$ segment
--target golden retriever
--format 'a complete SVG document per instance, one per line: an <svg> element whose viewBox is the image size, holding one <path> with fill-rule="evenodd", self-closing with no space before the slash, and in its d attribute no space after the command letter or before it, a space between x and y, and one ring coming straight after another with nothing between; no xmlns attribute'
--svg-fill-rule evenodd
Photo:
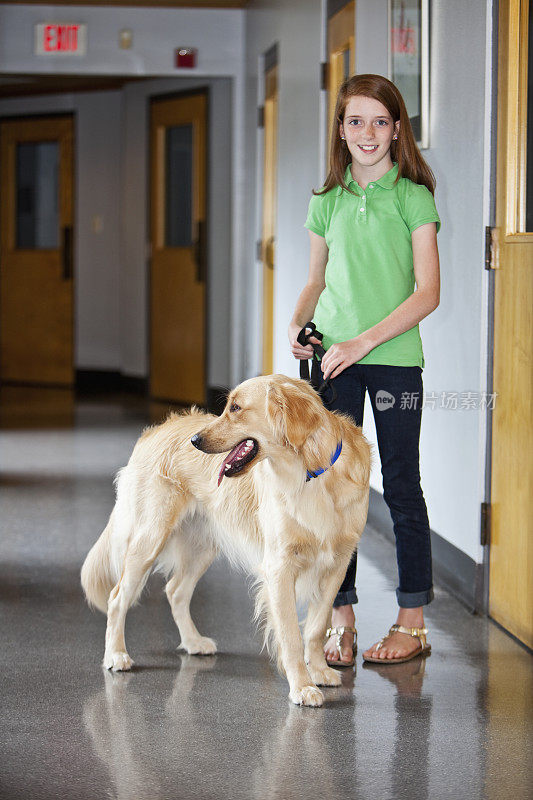
<svg viewBox="0 0 533 800"><path fill-rule="evenodd" d="M220 550L252 572L257 582L256 617L264 622L267 647L277 653L278 666L288 679L290 700L299 705L320 706L324 700L318 685L339 686L341 674L327 666L323 651L324 635L330 619L332 603L366 522L369 490L370 448L360 429L348 417L325 409L319 397L307 382L278 375L248 379L231 392L220 418L193 409L187 414L171 414L163 424L147 429L137 442L127 466L118 472L116 503L106 528L87 556L80 576L88 602L108 615L103 666L116 671L130 669L133 662L127 652L124 637L125 617L130 606L138 599L151 571L156 568L170 577L165 589L181 638L181 646L190 654L215 654L215 642L199 633L190 615L189 605L196 584ZM296 598L310 601L302 639L296 608Z"/></svg>

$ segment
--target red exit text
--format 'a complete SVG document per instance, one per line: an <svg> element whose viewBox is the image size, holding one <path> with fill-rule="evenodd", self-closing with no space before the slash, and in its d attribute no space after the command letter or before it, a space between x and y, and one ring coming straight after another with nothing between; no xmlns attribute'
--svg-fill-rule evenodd
<svg viewBox="0 0 533 800"><path fill-rule="evenodd" d="M85 43L86 24L78 24L44 23L36 26L35 48L35 52L40 55L52 54L76 55L84 55L86 50Z"/></svg>

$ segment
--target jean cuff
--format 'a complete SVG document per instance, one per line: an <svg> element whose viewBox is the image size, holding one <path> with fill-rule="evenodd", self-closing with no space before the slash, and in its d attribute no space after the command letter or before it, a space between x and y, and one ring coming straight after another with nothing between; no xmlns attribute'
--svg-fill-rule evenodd
<svg viewBox="0 0 533 800"><path fill-rule="evenodd" d="M337 608L341 606L354 604L358 603L358 600L355 588L351 590L338 593L333 603L333 607Z"/></svg>
<svg viewBox="0 0 533 800"><path fill-rule="evenodd" d="M415 608L429 604L434 598L433 587L425 591L412 593L402 592L398 589L396 589L396 596L399 607L404 608Z"/></svg>

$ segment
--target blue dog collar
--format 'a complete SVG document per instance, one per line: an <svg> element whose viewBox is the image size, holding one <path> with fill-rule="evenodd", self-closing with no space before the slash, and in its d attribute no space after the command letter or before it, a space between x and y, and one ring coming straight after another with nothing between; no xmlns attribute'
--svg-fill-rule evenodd
<svg viewBox="0 0 533 800"><path fill-rule="evenodd" d="M306 482L308 482L311 478L315 478L329 469L336 461L339 457L342 450L342 439L338 444L336 450L332 455L329 467L319 469L315 471L311 471L307 470Z"/></svg>

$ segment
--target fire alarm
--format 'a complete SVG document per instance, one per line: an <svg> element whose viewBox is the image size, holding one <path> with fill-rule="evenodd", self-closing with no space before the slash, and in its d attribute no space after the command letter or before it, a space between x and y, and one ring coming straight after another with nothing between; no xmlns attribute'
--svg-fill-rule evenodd
<svg viewBox="0 0 533 800"><path fill-rule="evenodd" d="M175 50L175 66L178 68L192 68L196 67L197 48L181 47Z"/></svg>

